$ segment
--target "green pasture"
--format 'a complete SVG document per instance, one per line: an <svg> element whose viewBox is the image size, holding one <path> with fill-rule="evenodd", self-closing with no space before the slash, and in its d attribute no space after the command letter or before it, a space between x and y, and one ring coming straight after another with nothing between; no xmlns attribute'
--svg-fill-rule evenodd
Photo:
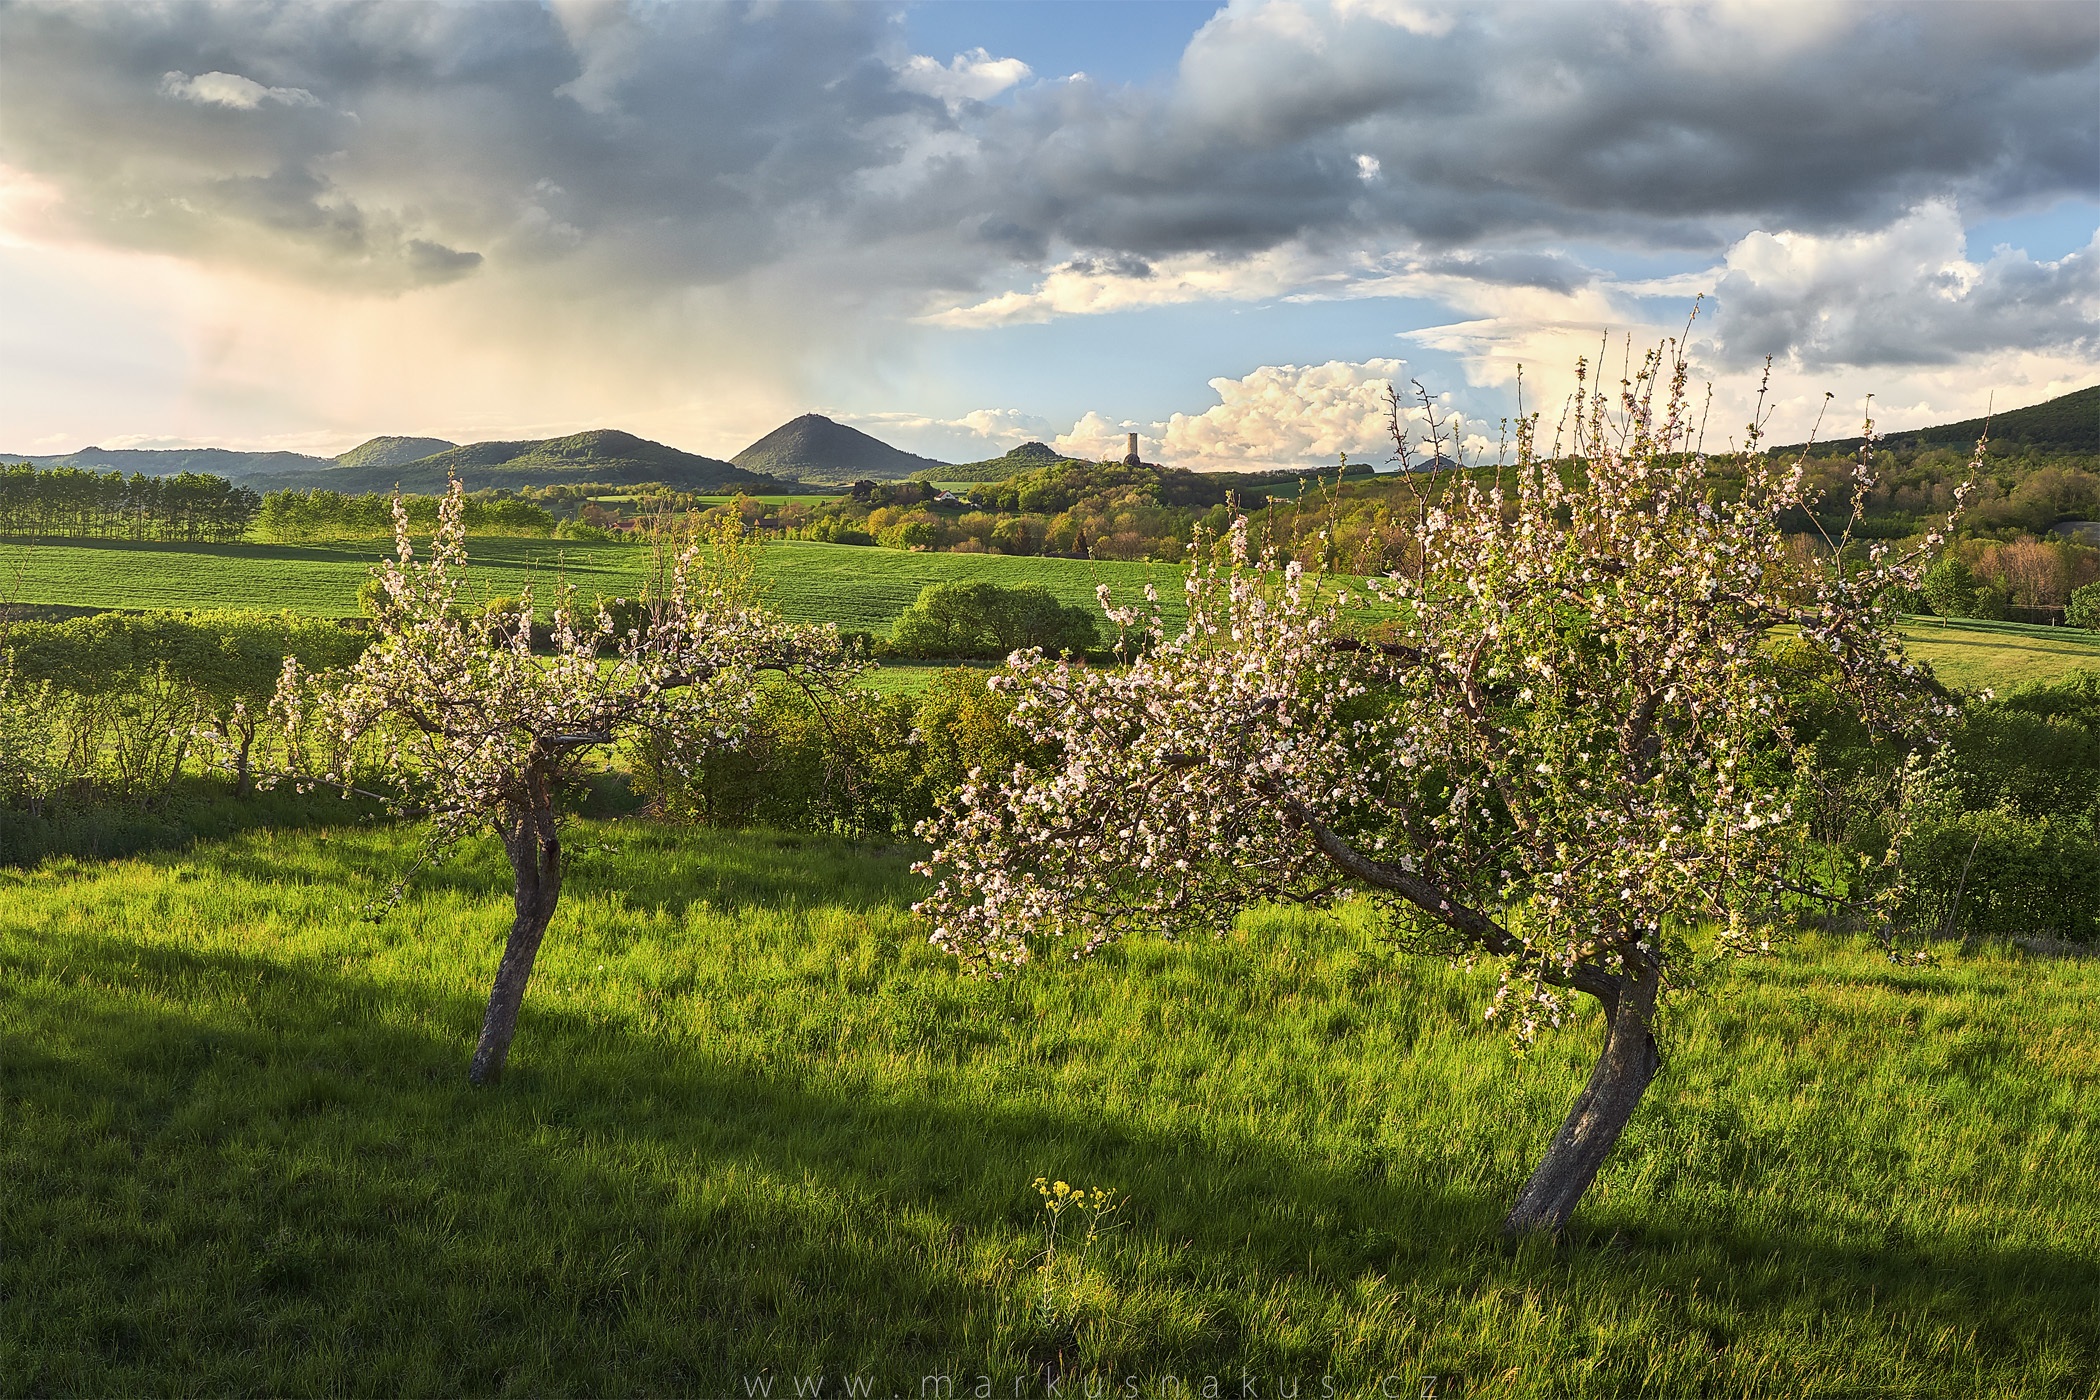
<svg viewBox="0 0 2100 1400"><path fill-rule="evenodd" d="M371 566L392 551L380 541L339 544L164 545L105 542L0 545L0 602L104 608L198 608L253 607L322 616L355 615L357 592ZM1166 598L1179 601L1178 570L1170 565L903 551L802 542L768 543L761 552L761 577L778 608L795 620L835 622L843 628L883 632L928 583L987 580L1005 584L1040 583L1066 601L1093 604L1100 582L1134 601L1147 581L1159 583ZM516 595L528 582L542 595L562 580L588 593L633 594L648 574L653 556L647 545L479 536L470 542L470 578L490 596Z"/></svg>
<svg viewBox="0 0 2100 1400"><path fill-rule="evenodd" d="M1190 1396L1297 1382L1310 1395L1503 1396L2093 1396L2100 1381L2100 965L1988 950L1903 969L1851 941L1810 941L1782 960L1718 969L1667 1017L1666 1068L1560 1247L1502 1242L1497 1220L1586 1073L1594 1038L1587 1018L1521 1061L1481 1021L1486 975L1395 955L1365 918L1257 913L1225 941L1127 946L1086 965L1055 959L1000 981L968 978L924 942L904 850L758 832L729 835L628 820L573 829L574 871L534 981L505 1083L472 1093L464 1069L510 908L506 869L491 843L419 878L406 904L374 923L361 912L416 851L411 830L257 833L153 858L0 875L0 1393L793 1394L919 1396L929 1375L1003 1396L1101 1393ZM1071 1238L1047 1270L1036 1176L1117 1189L1127 1202L1082 1262Z"/></svg>
<svg viewBox="0 0 2100 1400"><path fill-rule="evenodd" d="M2075 628L1975 620L1913 617L1904 628L1906 649L1915 657L1930 664L1941 681L1955 688L1971 690L1990 688L2002 691L2023 683L2058 679L2082 668L2100 669L2100 634Z"/></svg>
<svg viewBox="0 0 2100 1400"><path fill-rule="evenodd" d="M371 565L389 552L381 541L287 546L268 544L198 545L118 542L0 543L0 603L108 608L282 608L317 617L355 614L357 591ZM779 608L791 618L883 633L926 584L959 581L1042 584L1064 601L1093 605L1097 585L1107 583L1119 598L1135 601L1147 581L1158 586L1172 618L1181 596L1178 567L1166 564L903 551L801 542L768 543L761 552L761 576ZM2100 667L2100 633L2017 624L1914 618L1904 628L1909 646L1950 685L1971 689L2058 678L2082 667ZM646 545L479 536L470 542L472 579L490 596L515 594L528 582L542 593L563 579L588 593L632 594L650 570L651 554Z"/></svg>

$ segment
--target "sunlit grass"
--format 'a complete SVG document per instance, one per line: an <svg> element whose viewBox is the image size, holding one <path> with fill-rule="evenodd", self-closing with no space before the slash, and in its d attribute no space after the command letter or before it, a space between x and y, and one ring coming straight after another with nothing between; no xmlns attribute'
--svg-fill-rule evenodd
<svg viewBox="0 0 2100 1400"><path fill-rule="evenodd" d="M391 552L390 543L190 545L114 542L11 544L0 546L0 603L102 608L177 609L252 607L329 617L356 615L358 591L373 564ZM760 552L759 576L776 607L791 619L883 633L929 583L985 580L1007 585L1042 584L1064 601L1093 605L1099 583L1134 601L1150 580L1172 601L1179 599L1178 572L1173 565L907 551L790 541L768 543ZM652 553L644 544L476 536L470 542L470 589L482 596L515 596L529 584L544 602L559 583L572 585L585 595L633 596L651 572Z"/></svg>
<svg viewBox="0 0 2100 1400"><path fill-rule="evenodd" d="M1907 653L1931 665L1942 683L1963 690L1995 689L2002 692L2024 683L2058 681L2085 667L2100 671L2100 634L2081 629L1981 622L1961 619L1914 618L1902 629Z"/></svg>
<svg viewBox="0 0 2100 1400"><path fill-rule="evenodd" d="M1046 1367L1079 1395L1087 1377L1199 1378L1305 1378L1304 1394L1420 1393L1522 1395L2093 1394L2100 1321L2100 1034L2096 964L1987 954L1901 970L1852 943L1813 942L1785 961L1739 967L1670 1015L1666 1068L1560 1249L1500 1242L1497 1220L1588 1068L1589 1027L1562 1033L1522 1063L1480 1023L1481 976L1392 954L1366 921L1262 913L1225 942L1131 948L994 982L965 978L923 942L904 851L761 833L728 836L628 822L578 826L571 875L500 1090L469 1092L464 1067L508 913L505 873L492 844L435 873L381 923L359 918L414 850L412 832L262 833L147 860L0 874L0 1392L744 1392L745 1378L870 1377L873 1395L914 1394L935 1370L1040 1396ZM1131 1202L1079 1281L1044 1307L1037 1175L1122 1189Z"/></svg>

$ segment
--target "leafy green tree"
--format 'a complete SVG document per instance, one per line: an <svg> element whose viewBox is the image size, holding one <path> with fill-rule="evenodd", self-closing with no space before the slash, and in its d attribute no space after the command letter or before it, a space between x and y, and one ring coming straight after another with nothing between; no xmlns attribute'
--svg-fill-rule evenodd
<svg viewBox="0 0 2100 1400"><path fill-rule="evenodd" d="M1942 617L1961 618L1973 616L1977 598L1978 582L1972 569L1959 559L1950 555L1938 561L1922 578L1919 587L1936 614Z"/></svg>
<svg viewBox="0 0 2100 1400"><path fill-rule="evenodd" d="M1038 647L1049 653L1081 653L1099 644L1099 634L1092 610L1060 602L1047 588L1033 583L1010 588L981 582L933 584L923 589L914 605L897 619L891 631L894 649L908 656L997 659L1017 650Z"/></svg>
<svg viewBox="0 0 2100 1400"><path fill-rule="evenodd" d="M2066 614L2066 620L2070 625L2100 632L2100 582L2096 582L2077 589L2071 595Z"/></svg>

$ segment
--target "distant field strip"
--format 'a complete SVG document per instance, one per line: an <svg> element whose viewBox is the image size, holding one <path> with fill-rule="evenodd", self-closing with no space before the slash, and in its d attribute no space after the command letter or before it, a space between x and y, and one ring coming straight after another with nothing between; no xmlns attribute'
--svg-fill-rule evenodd
<svg viewBox="0 0 2100 1400"><path fill-rule="evenodd" d="M71 542L0 546L0 602L102 608L265 608L325 617L352 615L367 570L387 552L376 542L307 545ZM763 547L760 573L778 608L797 621L833 621L843 628L883 632L928 583L983 580L1007 585L1040 584L1064 601L1092 605L1097 585L1107 583L1119 600L1137 601L1146 582L1157 584L1171 622L1179 622L1180 569L1172 565L970 554L928 553L786 541ZM2100 666L2100 635L2067 628L1915 617L1903 629L1910 649L1952 687L2006 687ZM650 550L634 544L489 537L470 542L472 582L488 596L513 596L529 583L542 596L564 579L586 594L632 595L650 569Z"/></svg>
<svg viewBox="0 0 2100 1400"><path fill-rule="evenodd" d="M370 567L388 552L375 542L334 545L141 545L124 541L0 546L0 602L102 608L200 608L253 607L326 617L355 615L357 593ZM1170 565L900 551L788 541L763 548L760 574L782 612L799 621L833 621L843 628L884 631L928 583L982 580L1042 584L1064 601L1093 603L1097 585L1107 583L1120 598L1136 599L1147 581L1157 582L1168 601L1179 601L1178 570ZM515 595L529 583L542 597L561 580L588 594L633 594L650 570L650 551L638 545L493 537L470 542L472 582L489 596Z"/></svg>

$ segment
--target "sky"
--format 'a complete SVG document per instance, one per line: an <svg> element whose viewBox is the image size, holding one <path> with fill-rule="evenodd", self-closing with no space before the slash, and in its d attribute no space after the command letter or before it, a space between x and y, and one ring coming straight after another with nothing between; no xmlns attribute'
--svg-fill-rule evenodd
<svg viewBox="0 0 2100 1400"><path fill-rule="evenodd" d="M1969 417L2100 383L2100 4L2077 2L1432 4L1430 0L825 3L0 4L0 451L211 445L335 454L379 433L485 441L612 427L723 458L794 415L817 410L927 456L967 462L1037 439L1078 455L1117 455L1135 430L1148 460L1208 470L1387 459L1386 388L1427 393L1461 438L1490 457L1512 412L1556 413L1583 355L1616 380L1628 355L1686 330L1695 377L1713 386L1710 443L1739 439L1770 359L1769 432L1779 441L1854 433L1867 405L1884 431Z"/></svg>

